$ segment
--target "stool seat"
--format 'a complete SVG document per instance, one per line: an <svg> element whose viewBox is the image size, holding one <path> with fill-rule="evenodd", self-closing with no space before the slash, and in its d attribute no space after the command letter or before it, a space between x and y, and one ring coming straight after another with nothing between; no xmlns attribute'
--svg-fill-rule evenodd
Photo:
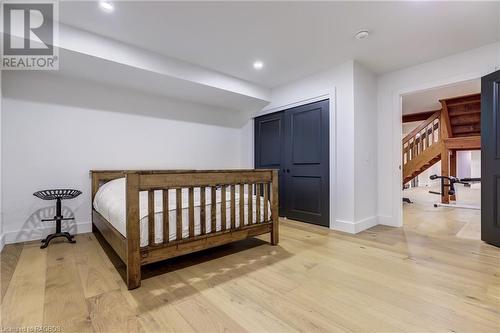
<svg viewBox="0 0 500 333"><path fill-rule="evenodd" d="M43 190L33 193L33 195L43 200L52 200L61 199L63 200L68 199L72 199L82 194L82 192L78 190L70 189L53 189L49 190Z"/></svg>
<svg viewBox="0 0 500 333"><path fill-rule="evenodd" d="M64 237L71 243L75 243L74 236L66 232L61 232L61 221L66 220L73 220L73 217L65 218L62 214L62 210L61 201L63 200L76 198L78 196L83 193L81 191L73 189L51 189L47 190L36 191L33 195L43 200L56 200L56 214L53 219L42 219L41 222L52 221L56 221L56 233L48 235L45 239L42 240L42 249L47 247L52 239L59 237Z"/></svg>

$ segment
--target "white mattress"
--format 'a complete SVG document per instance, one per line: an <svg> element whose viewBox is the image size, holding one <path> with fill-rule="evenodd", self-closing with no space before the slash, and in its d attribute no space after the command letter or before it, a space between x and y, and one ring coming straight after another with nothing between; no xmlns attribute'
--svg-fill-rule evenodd
<svg viewBox="0 0 500 333"><path fill-rule="evenodd" d="M97 192L93 204L94 208L126 238L126 221L125 178L119 178L102 185ZM139 204L140 208L140 247L148 246L148 196L147 191L141 191ZM155 215L155 243L163 243L163 216L164 210L161 191L155 191L155 203L154 207ZM176 240L176 190L169 190L169 205L168 209L169 217L169 241ZM182 237L187 238L189 234L188 217L188 189L182 189ZM194 193L194 197L195 207L194 211L195 219L195 235L201 234L200 223L200 188L195 188ZM206 233L211 232L211 189L206 187ZM221 220L221 191L217 188L216 195L216 231L221 230L222 221ZM226 191L226 227L230 229L230 191ZM247 185L245 185L244 202L245 202L244 209L245 213L242 220L244 225L248 224L248 204ZM240 226L239 205L239 186L236 186L236 210L236 226ZM253 223L257 222L256 209L256 197L254 194L253 199ZM264 209L264 200L261 198L260 221L263 221ZM271 217L270 206L268 202L268 217Z"/></svg>

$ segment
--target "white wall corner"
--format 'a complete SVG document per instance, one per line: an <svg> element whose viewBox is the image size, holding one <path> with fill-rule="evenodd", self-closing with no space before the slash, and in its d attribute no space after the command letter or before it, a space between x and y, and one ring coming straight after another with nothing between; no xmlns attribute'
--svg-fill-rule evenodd
<svg viewBox="0 0 500 333"><path fill-rule="evenodd" d="M54 233L55 229L55 222L49 223L43 227L31 229L23 229L14 231L6 232L2 235L1 244L3 249L3 244L10 244L30 241L39 240L45 238L49 234ZM72 224L68 230L64 230L73 234L77 234L88 233L92 231L92 222L81 222L83 223Z"/></svg>
<svg viewBox="0 0 500 333"><path fill-rule="evenodd" d="M5 234L1 234L0 237L0 253L3 249L5 244Z"/></svg>
<svg viewBox="0 0 500 333"><path fill-rule="evenodd" d="M392 216L380 215L378 217L378 224L388 226L392 226L396 227L397 226Z"/></svg>

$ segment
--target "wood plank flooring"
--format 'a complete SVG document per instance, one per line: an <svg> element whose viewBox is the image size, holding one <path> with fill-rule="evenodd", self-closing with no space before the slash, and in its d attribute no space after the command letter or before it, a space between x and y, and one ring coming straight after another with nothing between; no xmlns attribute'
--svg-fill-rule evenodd
<svg viewBox="0 0 500 333"><path fill-rule="evenodd" d="M7 328L52 325L68 332L296 332L500 332L500 250L476 240L455 237L461 221L435 221L444 225L427 234L424 227L431 222L413 218L410 213L405 228L375 227L356 236L292 221L282 221L279 246L273 247L267 243L269 236L244 241L144 267L142 287L128 292L122 277L124 270L118 258L92 234L78 235L76 244L57 242L40 251L38 242L7 246L2 253L2 293L1 328Z"/></svg>

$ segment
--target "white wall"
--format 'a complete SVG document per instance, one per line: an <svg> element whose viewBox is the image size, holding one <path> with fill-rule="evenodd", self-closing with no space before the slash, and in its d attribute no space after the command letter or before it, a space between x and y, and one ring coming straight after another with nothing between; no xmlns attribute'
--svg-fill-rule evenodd
<svg viewBox="0 0 500 333"><path fill-rule="evenodd" d="M241 158L241 162L243 167L250 168L254 168L255 164L254 163L254 122L252 118L247 121L245 125L241 128L242 134Z"/></svg>
<svg viewBox="0 0 500 333"><path fill-rule="evenodd" d="M2 72L4 72L0 70L0 252L1 252L4 246L4 241L5 241L4 237L3 226L3 219L2 198L3 198L2 193L3 189L2 184L2 156L1 152L2 140L2 114L3 100L2 77Z"/></svg>
<svg viewBox="0 0 500 333"><path fill-rule="evenodd" d="M457 165L457 175L455 175L459 178L464 178L471 177L471 151L457 151L457 159L456 157Z"/></svg>
<svg viewBox="0 0 500 333"><path fill-rule="evenodd" d="M378 207L379 221L383 224L395 226L402 226L401 181L402 177L400 168L401 162L401 94L423 90L477 78L494 71L500 64L500 42L476 49L383 75L378 78L378 169Z"/></svg>
<svg viewBox="0 0 500 333"><path fill-rule="evenodd" d="M475 150L477 151L471 151L471 173L470 177L475 178L480 178L481 176L481 151Z"/></svg>
<svg viewBox="0 0 500 333"><path fill-rule="evenodd" d="M355 208L354 212L355 232L361 231L377 224L377 185L376 178L377 174L376 170L377 166L376 160L377 148L376 142L377 132L377 102L376 79L374 74L358 63L354 61L354 139L355 143L354 150L355 155L354 164L354 173L355 195L354 202Z"/></svg>
<svg viewBox="0 0 500 333"><path fill-rule="evenodd" d="M336 219L350 221L354 220L354 138L353 125L354 117L353 62L350 61L332 69L299 80L272 90L270 104L263 110L255 115L274 112L318 100L330 98L330 228L334 227ZM247 153L252 156L248 156L246 160L253 161L253 149ZM251 136L247 136L245 140L251 140L253 148L253 132Z"/></svg>
<svg viewBox="0 0 500 333"><path fill-rule="evenodd" d="M82 190L84 194L73 200L64 201L64 206L75 214L77 227L72 226L72 232L86 232L91 230L90 219L91 210L89 169L160 169L183 168L210 169L237 168L241 166L241 131L239 127L247 116L227 110L221 110L202 105L171 100L164 98L38 72L5 72L3 79L2 160L4 227L7 243L40 238L54 230L45 227L39 222L39 218L53 216L53 202L46 202L32 196L32 192L48 188L68 187Z"/></svg>

